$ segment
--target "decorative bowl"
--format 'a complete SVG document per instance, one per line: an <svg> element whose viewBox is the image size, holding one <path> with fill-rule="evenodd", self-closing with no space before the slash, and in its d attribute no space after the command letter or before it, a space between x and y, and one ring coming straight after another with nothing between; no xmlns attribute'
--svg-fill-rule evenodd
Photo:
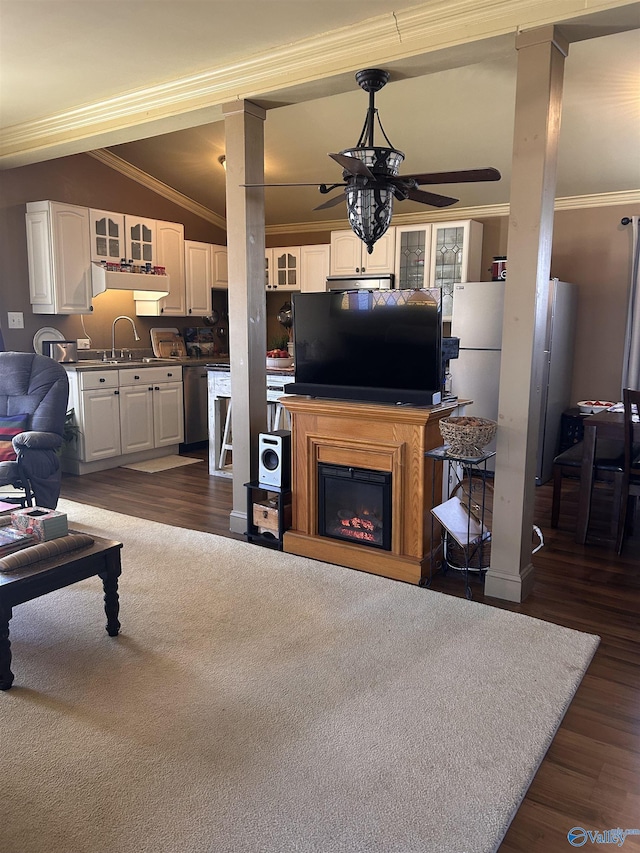
<svg viewBox="0 0 640 853"><path fill-rule="evenodd" d="M577 403L581 414L595 414L608 409L615 404L611 401L593 400L589 400L587 401L581 401Z"/></svg>
<svg viewBox="0 0 640 853"><path fill-rule="evenodd" d="M276 358L266 357L266 367L269 369L279 369L290 368L293 364L294 359L291 357L274 357Z"/></svg>
<svg viewBox="0 0 640 853"><path fill-rule="evenodd" d="M450 455L464 457L474 457L481 456L484 448L495 436L497 429L497 422L488 419L472 416L445 417L439 421L440 431Z"/></svg>

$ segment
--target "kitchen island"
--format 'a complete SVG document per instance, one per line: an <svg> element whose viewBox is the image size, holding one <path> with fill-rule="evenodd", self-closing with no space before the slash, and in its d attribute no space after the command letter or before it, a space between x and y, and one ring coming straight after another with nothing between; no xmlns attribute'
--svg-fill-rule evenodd
<svg viewBox="0 0 640 853"><path fill-rule="evenodd" d="M207 365L208 374L209 426L209 474L213 476L232 477L232 465L226 465L221 458L222 441L225 423L232 392L232 386L230 368L228 364L216 362ZM286 394L286 385L294 381L295 377L293 368L267 369L267 400L272 403L282 394Z"/></svg>

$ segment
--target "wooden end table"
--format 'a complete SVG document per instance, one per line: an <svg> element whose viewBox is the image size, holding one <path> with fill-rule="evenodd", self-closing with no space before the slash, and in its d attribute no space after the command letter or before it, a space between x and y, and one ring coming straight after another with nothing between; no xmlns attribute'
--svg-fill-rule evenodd
<svg viewBox="0 0 640 853"><path fill-rule="evenodd" d="M116 636L120 628L118 617L119 610L118 579L121 573L121 555L122 543L93 536L94 542L91 546L66 553L57 557L39 561L29 566L6 573L0 572L0 690L9 690L15 678L11 670L11 646L9 638L9 625L13 607L43 595L96 575L102 579L104 592L104 606L107 619L106 629L109 636Z"/></svg>

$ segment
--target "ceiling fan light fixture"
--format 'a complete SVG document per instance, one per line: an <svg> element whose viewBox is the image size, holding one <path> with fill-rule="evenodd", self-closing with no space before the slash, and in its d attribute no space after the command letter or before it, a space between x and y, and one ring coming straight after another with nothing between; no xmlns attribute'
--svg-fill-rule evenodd
<svg viewBox="0 0 640 853"><path fill-rule="evenodd" d="M374 176L373 180L365 176L351 177L351 183L345 190L348 220L353 231L366 245L370 255L376 241L382 237L389 227L393 213L394 185L385 182L385 178L397 176L400 166L404 159L403 152L390 148L374 146L360 146L340 151L342 155L355 158L364 164Z"/></svg>
<svg viewBox="0 0 640 853"><path fill-rule="evenodd" d="M359 160L363 163L377 176L382 176L386 175L394 177L398 175L400 167L405 157L404 153L396 149L376 146L359 146L354 148L344 149L341 154L355 158Z"/></svg>
<svg viewBox="0 0 640 853"><path fill-rule="evenodd" d="M353 231L366 244L368 253L372 253L374 243L383 236L389 227L393 213L394 189L392 185L378 184L372 187L357 185L348 186L345 190L348 220Z"/></svg>
<svg viewBox="0 0 640 853"><path fill-rule="evenodd" d="M356 75L356 80L361 88L369 94L369 105L360 137L355 147L344 149L338 153L329 153L329 157L343 168L342 183L327 181L314 183L323 195L345 186L344 194L333 196L313 210L322 210L336 206L346 199L349 224L356 235L365 243L370 254L376 241L382 237L389 227L393 211L393 196L399 201L407 200L441 208L457 203L460 199L420 189L420 185L500 180L500 172L492 167L479 169L399 175L399 169L404 160L404 153L394 148L383 128L375 104L375 93L384 87L389 79L389 73L381 69L360 70ZM376 121L388 147L375 146L374 133ZM243 186L307 186L311 184L252 184Z"/></svg>

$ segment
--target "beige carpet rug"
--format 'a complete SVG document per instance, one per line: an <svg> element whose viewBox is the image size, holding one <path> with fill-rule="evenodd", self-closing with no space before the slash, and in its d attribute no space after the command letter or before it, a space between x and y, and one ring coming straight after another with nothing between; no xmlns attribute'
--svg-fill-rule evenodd
<svg viewBox="0 0 640 853"><path fill-rule="evenodd" d="M136 463L132 463L121 467L137 471L149 473L155 473L204 461L203 460L177 455L171 455L147 460Z"/></svg>
<svg viewBox="0 0 640 853"><path fill-rule="evenodd" d="M184 530L62 501L73 528L120 538L124 543L120 591L122 632L116 639L106 636L100 581L91 579L15 608L11 626L15 687L0 695L2 743L2 814L0 832L2 853L349 853L482 853L498 846L545 753L599 642L597 637L417 587L203 533Z"/></svg>

